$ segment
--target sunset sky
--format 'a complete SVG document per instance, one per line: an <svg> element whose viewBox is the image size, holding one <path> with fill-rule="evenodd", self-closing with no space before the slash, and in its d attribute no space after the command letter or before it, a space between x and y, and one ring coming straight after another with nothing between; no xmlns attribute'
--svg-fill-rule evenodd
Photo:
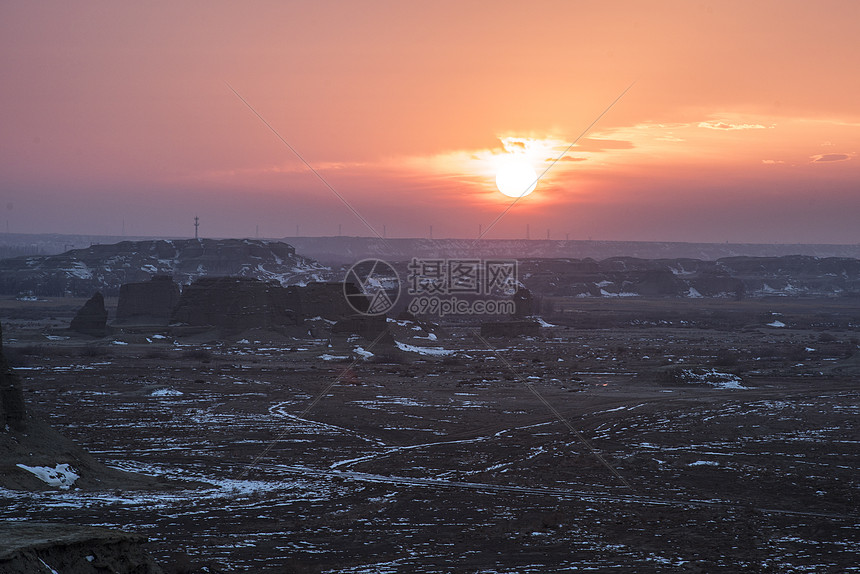
<svg viewBox="0 0 860 574"><path fill-rule="evenodd" d="M573 148L488 232L488 238L535 237L582 239L794 243L859 243L860 233L860 1L509 2L399 2L3 2L0 13L0 231L18 233L121 234L140 236L190 236L198 214L202 236L220 237L286 236L301 235L373 234L231 91L230 85L377 230L398 237L442 237L474 237L512 203L496 189L495 172L508 153L524 156L541 173L629 86L633 86Z"/></svg>

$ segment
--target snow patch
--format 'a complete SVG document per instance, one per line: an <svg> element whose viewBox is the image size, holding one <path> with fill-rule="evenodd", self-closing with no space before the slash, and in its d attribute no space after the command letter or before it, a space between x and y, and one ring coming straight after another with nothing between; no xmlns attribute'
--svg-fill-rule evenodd
<svg viewBox="0 0 860 574"><path fill-rule="evenodd" d="M720 372L714 369L704 370L699 370L683 369L683 380L689 383L705 383L718 388L744 390L749 388L744 386L741 378L733 374Z"/></svg>
<svg viewBox="0 0 860 574"><path fill-rule="evenodd" d="M354 348L354 352L358 355L365 359L369 359L369 358L374 356L374 353L371 352L364 349L360 346L358 346Z"/></svg>
<svg viewBox="0 0 860 574"><path fill-rule="evenodd" d="M601 296L606 297L637 297L640 295L637 293L630 292L626 292L610 293L604 289L600 289Z"/></svg>
<svg viewBox="0 0 860 574"><path fill-rule="evenodd" d="M92 279L93 277L92 273L86 264L82 262L77 261L73 263L73 268L63 269L66 273L79 279L86 280Z"/></svg>
<svg viewBox="0 0 860 574"><path fill-rule="evenodd" d="M165 388L161 389L158 389L150 393L150 396L157 397L181 396L185 393L174 389Z"/></svg>
<svg viewBox="0 0 860 574"><path fill-rule="evenodd" d="M396 346L401 350L429 356L441 356L453 354L455 351L442 348L430 347L419 347L395 341Z"/></svg>
<svg viewBox="0 0 860 574"><path fill-rule="evenodd" d="M39 562L47 569L50 574L59 574L59 572L46 563L42 558L39 558Z"/></svg>
<svg viewBox="0 0 860 574"><path fill-rule="evenodd" d="M75 471L69 464L58 464L53 468L45 466L29 466L19 463L16 466L31 473L50 486L58 487L62 490L68 490L80 476Z"/></svg>

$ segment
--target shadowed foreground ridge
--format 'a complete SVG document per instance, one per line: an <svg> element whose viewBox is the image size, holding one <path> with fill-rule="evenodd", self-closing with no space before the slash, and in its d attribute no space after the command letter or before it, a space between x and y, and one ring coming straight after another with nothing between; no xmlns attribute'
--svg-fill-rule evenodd
<svg viewBox="0 0 860 574"><path fill-rule="evenodd" d="M149 488L156 483L155 479L139 474L124 472L104 465L77 444L61 434L36 414L27 411L21 379L9 366L0 346L0 488L28 491L43 491L57 488L64 489ZM68 465L70 481L59 485L49 483L22 467L54 469Z"/></svg>
<svg viewBox="0 0 860 574"><path fill-rule="evenodd" d="M80 477L83 487L96 485L101 488L142 485L154 482L146 479L104 467L84 451L54 431L42 421L27 415L20 381L8 365L0 345L0 426L0 488L31 490L49 487L29 469L43 470L62 469L56 476L60 476L59 488L69 490ZM104 572L119 574L159 574L163 572L149 555L139 545L147 540L145 536L119 531L60 523L56 524L11 521L0 523L0 572L20 574L59 572L66 574L86 574Z"/></svg>
<svg viewBox="0 0 860 574"><path fill-rule="evenodd" d="M42 574L46 572L58 572L64 574L92 574L106 572L117 574L164 574L162 570L140 545L147 540L145 536L102 528L33 522L25 523L8 522L0 524L0 572L19 574Z"/></svg>

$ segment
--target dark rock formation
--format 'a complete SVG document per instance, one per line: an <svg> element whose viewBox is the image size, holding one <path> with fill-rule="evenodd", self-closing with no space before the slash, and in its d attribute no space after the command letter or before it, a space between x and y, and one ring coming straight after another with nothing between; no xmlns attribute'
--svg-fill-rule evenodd
<svg viewBox="0 0 860 574"><path fill-rule="evenodd" d="M96 337L104 337L106 333L106 327L108 314L105 308L104 297L100 292L96 292L84 305L77 313L71 322L70 329L79 333Z"/></svg>
<svg viewBox="0 0 860 574"><path fill-rule="evenodd" d="M531 291L525 288L520 288L513 294L513 299L515 306L514 317L521 319L533 314L533 297Z"/></svg>
<svg viewBox="0 0 860 574"><path fill-rule="evenodd" d="M742 299L746 289L744 282L740 279L731 276L726 273L721 273L715 270L708 270L702 272L697 276L689 280L689 285L704 297L724 296L729 293L736 299Z"/></svg>
<svg viewBox="0 0 860 574"><path fill-rule="evenodd" d="M110 529L60 524L7 522L0 525L0 572L24 574L50 572L62 572L66 574L94 574L102 572L110 572L118 574L162 574L163 571L141 545L148 539L144 536Z"/></svg>
<svg viewBox="0 0 860 574"><path fill-rule="evenodd" d="M123 284L120 289L115 325L167 325L180 299L180 289L170 276L159 275L146 282Z"/></svg>
<svg viewBox="0 0 860 574"><path fill-rule="evenodd" d="M485 322L481 323L481 336L486 338L501 337L505 338L509 337L526 336L537 336L540 331L540 326L536 321L524 320L508 321Z"/></svg>
<svg viewBox="0 0 860 574"><path fill-rule="evenodd" d="M4 432L6 428L17 431L24 431L26 424L26 411L21 383L19 379L8 364L2 350L2 325L0 325L0 432Z"/></svg>
<svg viewBox="0 0 860 574"><path fill-rule="evenodd" d="M300 303L295 292L274 284L248 278L224 277L220 278L201 278L184 289L171 319L171 325L216 328L226 334L235 334L248 329L264 329L277 331L287 327L295 326L301 324L301 317L299 311Z"/></svg>
<svg viewBox="0 0 860 574"><path fill-rule="evenodd" d="M361 292L353 283L329 282L311 282L303 286L292 286L288 288L299 301L297 310L304 319L309 319L317 316L331 320L338 320L355 314L356 310L351 307L347 300L347 296L361 310ZM363 304L365 310L368 304Z"/></svg>
<svg viewBox="0 0 860 574"><path fill-rule="evenodd" d="M678 279L670 269L666 268L661 269L648 269L631 277L632 287L628 287L628 289L643 296L658 297L674 297L682 295L686 290L684 283Z"/></svg>

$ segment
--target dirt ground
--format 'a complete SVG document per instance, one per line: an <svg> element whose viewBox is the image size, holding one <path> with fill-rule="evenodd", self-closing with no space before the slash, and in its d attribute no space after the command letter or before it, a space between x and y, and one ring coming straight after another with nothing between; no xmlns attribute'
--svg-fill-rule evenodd
<svg viewBox="0 0 860 574"><path fill-rule="evenodd" d="M860 303L807 300L705 303L685 309L670 301L559 301L540 337L481 340L473 324L449 322L435 329L436 340L411 338L407 350L374 349L364 340L291 339L258 332L219 341L215 336L179 339L165 332L121 333L97 341L62 331L81 301L60 299L40 302L0 301L6 349L24 383L29 407L108 466L158 477L186 488L0 490L0 518L114 527L147 535L149 552L170 572L422 572L516 573L539 572L856 572L860 541L858 417L860 406Z"/></svg>
<svg viewBox="0 0 860 574"><path fill-rule="evenodd" d="M40 574L59 571L65 574L92 574L100 572L109 572L119 574L164 574L151 557L145 554L139 545L143 536L119 532L115 530L62 524L44 524L36 522L7 521L0 523L0 572L7 574Z"/></svg>

